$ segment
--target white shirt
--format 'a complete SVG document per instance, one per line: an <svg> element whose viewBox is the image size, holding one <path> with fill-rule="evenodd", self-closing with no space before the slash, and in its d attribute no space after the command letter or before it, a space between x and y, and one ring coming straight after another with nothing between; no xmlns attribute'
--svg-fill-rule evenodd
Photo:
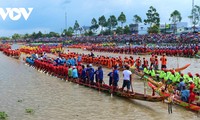
<svg viewBox="0 0 200 120"><path fill-rule="evenodd" d="M130 76L132 73L132 72L128 70L124 70L123 73L123 79L125 80L129 80L130 82Z"/></svg>

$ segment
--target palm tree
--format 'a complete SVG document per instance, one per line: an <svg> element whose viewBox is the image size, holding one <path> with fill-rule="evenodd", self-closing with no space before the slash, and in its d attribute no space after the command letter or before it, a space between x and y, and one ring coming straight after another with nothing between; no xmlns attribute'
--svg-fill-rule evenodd
<svg viewBox="0 0 200 120"><path fill-rule="evenodd" d="M182 20L181 13L178 11L176 10L172 12L169 19L174 25L174 34L176 32L177 28L177 22L180 22Z"/></svg>

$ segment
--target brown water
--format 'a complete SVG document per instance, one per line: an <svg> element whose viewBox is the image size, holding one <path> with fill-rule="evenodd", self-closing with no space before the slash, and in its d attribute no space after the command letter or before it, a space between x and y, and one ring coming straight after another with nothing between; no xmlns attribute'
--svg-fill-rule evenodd
<svg viewBox="0 0 200 120"><path fill-rule="evenodd" d="M149 120L169 120L176 119L189 120L187 119L195 120L199 119L196 113L186 110L184 108L174 105L173 108L173 114L168 115L167 110L167 105L160 102L156 103L134 100L129 100L121 98L115 96L111 98L109 94L102 93L73 83L63 81L55 77L52 77L37 71L34 69L24 64L21 60L17 60L6 56L1 53L0 54L0 111L5 111L9 116L9 120L94 120L135 120L139 119L144 120L148 119ZM188 59L184 58L179 58L180 65L190 62L194 64L187 69L190 71L194 71L194 66L198 65L199 68L199 60ZM133 85L135 91L143 93L144 85L143 87L143 82L139 80L135 80ZM26 113L25 110L26 108L34 109L35 113L31 115ZM175 65L176 58L170 58L172 61L171 65ZM108 69L104 69L105 77L110 70ZM106 77L104 82L108 83L108 79ZM82 51L73 49L73 51L82 52ZM149 89L148 91L149 95L151 92ZM18 102L18 100L22 100L22 102ZM121 81L120 84L121 87Z"/></svg>

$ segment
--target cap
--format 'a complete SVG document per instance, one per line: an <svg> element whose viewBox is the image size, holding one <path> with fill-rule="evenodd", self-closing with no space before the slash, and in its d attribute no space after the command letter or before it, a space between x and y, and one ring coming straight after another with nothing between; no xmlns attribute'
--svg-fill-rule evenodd
<svg viewBox="0 0 200 120"><path fill-rule="evenodd" d="M89 67L92 67L92 64L89 64Z"/></svg>
<svg viewBox="0 0 200 120"><path fill-rule="evenodd" d="M72 68L76 68L74 65Z"/></svg>
<svg viewBox="0 0 200 120"><path fill-rule="evenodd" d="M188 72L188 74L191 78L192 76L191 72Z"/></svg>
<svg viewBox="0 0 200 120"><path fill-rule="evenodd" d="M191 80L189 80L189 83L193 83L193 81Z"/></svg>
<svg viewBox="0 0 200 120"><path fill-rule="evenodd" d="M198 73L194 74L198 77L200 76Z"/></svg>
<svg viewBox="0 0 200 120"><path fill-rule="evenodd" d="M181 74L182 78L184 75L182 72Z"/></svg>

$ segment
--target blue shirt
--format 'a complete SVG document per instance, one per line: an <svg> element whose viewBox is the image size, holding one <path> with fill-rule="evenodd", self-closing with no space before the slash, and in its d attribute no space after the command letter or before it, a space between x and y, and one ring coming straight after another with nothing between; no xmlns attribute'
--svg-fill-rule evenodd
<svg viewBox="0 0 200 120"><path fill-rule="evenodd" d="M78 60L76 61L80 62L82 59L82 57L80 56L78 56Z"/></svg>
<svg viewBox="0 0 200 120"><path fill-rule="evenodd" d="M83 69L81 74L81 78L84 79L86 78L86 69L87 68Z"/></svg>
<svg viewBox="0 0 200 120"><path fill-rule="evenodd" d="M119 81L119 71L118 70L114 70L113 75L114 82L115 81Z"/></svg>
<svg viewBox="0 0 200 120"><path fill-rule="evenodd" d="M185 87L185 83L183 81L179 83L178 86L179 90L182 91L183 87L184 85Z"/></svg>
<svg viewBox="0 0 200 120"><path fill-rule="evenodd" d="M77 69L73 69L72 72L72 77L74 78L78 78L78 73Z"/></svg>
<svg viewBox="0 0 200 120"><path fill-rule="evenodd" d="M94 69L93 68L89 68L89 78L90 80L94 80Z"/></svg>
<svg viewBox="0 0 200 120"><path fill-rule="evenodd" d="M181 100L185 102L188 102L189 94L190 96L189 90L182 90L181 93Z"/></svg>
<svg viewBox="0 0 200 120"><path fill-rule="evenodd" d="M101 69L99 70L98 71L98 78L101 80L103 80L103 70Z"/></svg>

